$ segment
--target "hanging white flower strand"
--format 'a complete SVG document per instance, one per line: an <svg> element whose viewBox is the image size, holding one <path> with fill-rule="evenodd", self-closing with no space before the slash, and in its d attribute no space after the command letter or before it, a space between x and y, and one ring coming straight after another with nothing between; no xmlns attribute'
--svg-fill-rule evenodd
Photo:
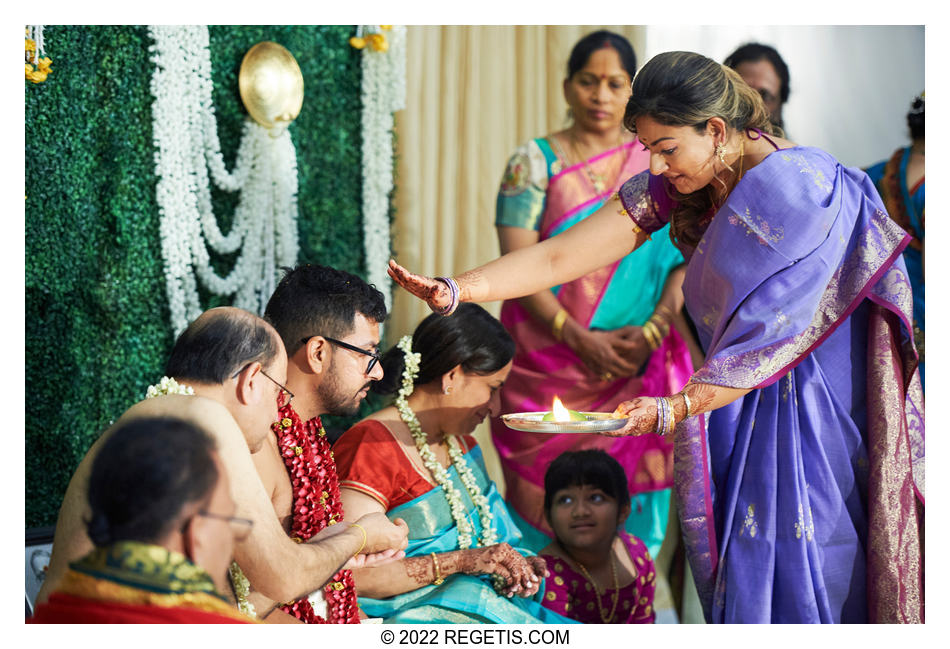
<svg viewBox="0 0 950 649"><path fill-rule="evenodd" d="M393 189L393 144L394 112L406 107L406 26L360 25L351 43L369 41L370 47L362 46L362 147L364 240L368 282L374 284L384 295L387 308L391 308L391 281L386 270L391 253L389 215L390 195ZM371 35L363 39L363 33Z"/></svg>
<svg viewBox="0 0 950 649"><path fill-rule="evenodd" d="M276 285L278 267L295 265L298 251L297 220L297 165L294 147L287 129L267 129L248 118L245 123L233 173L228 173L222 156L212 98L211 66L207 26L150 26L149 31L154 43L150 48L155 67L151 81L153 101L153 133L156 149L157 200L160 216L160 234L172 329L176 335L202 311L197 292L198 280L215 295L234 295L233 305L261 314ZM240 191L240 199L228 235L222 234L212 209L210 184L212 180L218 188L230 192ZM219 254L240 253L229 275L221 278L210 265L209 248Z"/></svg>
<svg viewBox="0 0 950 649"><path fill-rule="evenodd" d="M414 388L414 381L419 372L420 354L411 351L412 337L408 335L401 338L397 346L404 354L405 366L395 404L401 418L409 429L425 466L443 490L458 531L460 549L466 549L472 546L473 527L469 521L460 493L455 487L447 471L438 461L428 444L427 437L407 400ZM489 501L482 493L474 474L465 461L460 447L454 436L447 436L445 441L450 459L478 512L482 530L478 546L482 547L494 544L497 539L497 534L492 526L492 518Z"/></svg>

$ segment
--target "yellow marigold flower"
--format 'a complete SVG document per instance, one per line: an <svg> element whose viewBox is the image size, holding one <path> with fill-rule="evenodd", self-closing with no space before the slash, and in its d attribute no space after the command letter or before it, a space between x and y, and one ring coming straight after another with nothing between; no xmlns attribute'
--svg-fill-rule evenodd
<svg viewBox="0 0 950 649"><path fill-rule="evenodd" d="M34 83L40 83L46 80L47 76L47 73L42 71L33 71L29 76L30 81Z"/></svg>
<svg viewBox="0 0 950 649"><path fill-rule="evenodd" d="M35 41L32 39L27 38L26 40L25 38L25 50L29 52L31 52L35 51L36 47Z"/></svg>
<svg viewBox="0 0 950 649"><path fill-rule="evenodd" d="M42 71L51 72L50 66L52 62L49 57L42 57L38 63L38 69Z"/></svg>
<svg viewBox="0 0 950 649"><path fill-rule="evenodd" d="M358 49L363 49L366 44L366 40L363 38L354 36L349 39L349 43L353 48Z"/></svg>
<svg viewBox="0 0 950 649"><path fill-rule="evenodd" d="M25 67L25 72L27 76L28 77L34 70L34 66L26 62Z"/></svg>
<svg viewBox="0 0 950 649"><path fill-rule="evenodd" d="M380 28L383 30L387 30L385 31L391 30L392 26L390 25L380 25Z"/></svg>
<svg viewBox="0 0 950 649"><path fill-rule="evenodd" d="M376 33L378 34L371 34L368 38L370 46L376 51L380 52L384 52L388 50L388 43L384 35Z"/></svg>

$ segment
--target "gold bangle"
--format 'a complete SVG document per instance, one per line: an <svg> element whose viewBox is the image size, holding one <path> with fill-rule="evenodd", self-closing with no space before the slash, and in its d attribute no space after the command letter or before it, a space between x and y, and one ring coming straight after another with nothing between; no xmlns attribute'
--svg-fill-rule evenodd
<svg viewBox="0 0 950 649"><path fill-rule="evenodd" d="M655 323L661 330L670 326L670 322L668 318L663 317L660 313L655 313L650 316L649 320Z"/></svg>
<svg viewBox="0 0 950 649"><path fill-rule="evenodd" d="M667 320L671 320L675 315L674 311L665 305L657 303L656 307L655 312L661 310L668 314Z"/></svg>
<svg viewBox="0 0 950 649"><path fill-rule="evenodd" d="M649 320L643 325L642 329L645 337L651 350L656 350L660 345L661 338L655 324Z"/></svg>
<svg viewBox="0 0 950 649"><path fill-rule="evenodd" d="M689 418L692 416L691 407L691 403L688 396L685 394L685 389L679 393L683 397L686 408L686 412L684 420Z"/></svg>
<svg viewBox="0 0 950 649"><path fill-rule="evenodd" d="M668 405L669 409L669 416L664 436L668 436L673 433L676 424L675 413L673 402L671 397L663 397L666 401Z"/></svg>
<svg viewBox="0 0 950 649"><path fill-rule="evenodd" d="M561 308L552 319L551 330L553 335L558 341L562 341L563 326L568 316L568 313L565 309Z"/></svg>
<svg viewBox="0 0 950 649"><path fill-rule="evenodd" d="M444 578L441 575L440 567L435 552L431 552L430 555L432 559L434 568L434 576L433 585L440 585L444 582Z"/></svg>
<svg viewBox="0 0 950 649"><path fill-rule="evenodd" d="M364 528L360 525L356 523L351 523L350 527L354 526L359 528L363 535L363 539L360 548L354 553L354 557L358 556L365 546L367 539L367 534Z"/></svg>

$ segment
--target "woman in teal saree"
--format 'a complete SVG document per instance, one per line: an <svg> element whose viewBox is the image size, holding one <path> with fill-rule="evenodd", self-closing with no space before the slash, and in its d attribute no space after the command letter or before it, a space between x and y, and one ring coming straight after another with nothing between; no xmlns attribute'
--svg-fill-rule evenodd
<svg viewBox="0 0 950 649"><path fill-rule="evenodd" d="M541 606L545 561L517 547L521 536L493 482L488 478L480 448L470 434L483 419L498 411L498 391L510 372L515 344L499 322L478 305L464 304L452 316L431 315L382 358L386 378L373 388L388 394L399 389L395 404L369 416L342 435L333 450L340 477L341 496L348 521L369 512L385 512L391 519L403 518L410 527L409 543L404 560L353 571L361 607L368 616L395 623L570 623L568 619Z"/></svg>

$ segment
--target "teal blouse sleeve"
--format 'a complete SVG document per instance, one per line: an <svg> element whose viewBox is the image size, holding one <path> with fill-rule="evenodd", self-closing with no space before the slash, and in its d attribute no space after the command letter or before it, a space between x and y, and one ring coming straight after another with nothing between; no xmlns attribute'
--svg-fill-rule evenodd
<svg viewBox="0 0 950 649"><path fill-rule="evenodd" d="M528 229L539 230L546 205L546 196L549 162L537 140L532 140L518 148L509 160L497 195L495 225L519 227Z"/></svg>

